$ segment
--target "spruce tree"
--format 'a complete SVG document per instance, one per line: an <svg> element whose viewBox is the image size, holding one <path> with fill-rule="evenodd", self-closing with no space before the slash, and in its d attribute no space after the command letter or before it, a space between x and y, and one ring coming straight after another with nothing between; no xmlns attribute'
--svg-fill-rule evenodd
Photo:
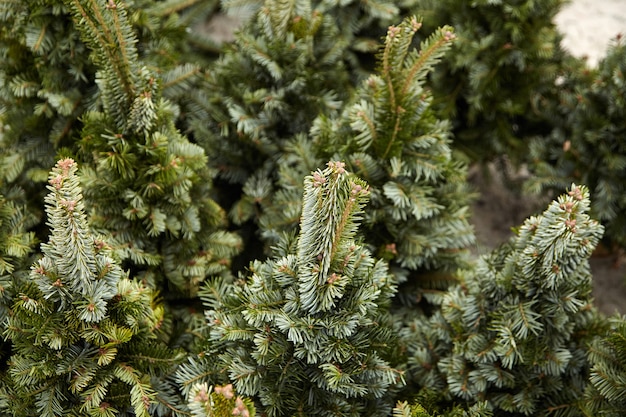
<svg viewBox="0 0 626 417"><path fill-rule="evenodd" d="M132 410L135 416L148 416L156 395L149 380L169 371L178 362L177 355L158 340L156 335L163 318L163 309L155 303L155 293L136 280L130 280L121 268L107 244L93 235L88 225L75 162L69 158L58 162L49 177L46 211L51 232L48 243L42 244L43 257L32 266L29 280L25 280L16 293L5 333L12 346L12 353L3 376L0 403L3 411L15 416L38 416L48 417L66 415L112 416Z"/></svg>
<svg viewBox="0 0 626 417"><path fill-rule="evenodd" d="M88 80L93 77L94 69L87 59L87 51L70 21L65 8L60 2L51 0L14 1L1 0L0 6L0 181L22 187L29 197L29 208L35 213L42 214L41 203L45 194L45 183L49 169L54 165L56 149L71 144L72 136L80 126L78 118L93 99L93 83Z"/></svg>
<svg viewBox="0 0 626 417"><path fill-rule="evenodd" d="M410 9L421 1L419 0L406 0L399 2L384 0L373 0L365 2L358 0L347 0L340 2L330 0L312 0L309 5L316 12L331 19L338 30L336 36L346 48L343 52L341 58L348 66L352 83L361 81L372 72L373 56L378 49L380 38L384 37L386 31L389 26L395 24L408 15ZM222 5L228 13L240 16L253 15L263 6L263 2L256 0L223 0Z"/></svg>
<svg viewBox="0 0 626 417"><path fill-rule="evenodd" d="M58 154L76 156L76 139L82 128L81 116L87 111L99 108L101 104L95 80L96 69L89 57L89 51L72 21L67 5L58 0L0 0L0 177L3 182L19 186L25 190L29 200L29 210L41 216L44 212L41 208L48 171L54 165ZM137 34L136 45L145 64L162 75L164 95L179 103L199 71L188 46L185 19L178 16L192 6L195 15L202 15L207 3L190 6L188 0L172 0L164 3L151 0L136 0L130 3L132 30Z"/></svg>
<svg viewBox="0 0 626 417"><path fill-rule="evenodd" d="M626 246L626 170L626 146L623 133L626 128L626 80L626 42L618 36L611 45L605 58L601 60L597 69L591 69L579 64L570 65L560 81L557 99L547 101L542 110L553 122L553 128L549 134L537 137L533 142L531 148L532 161L530 165L533 175L526 184L526 190L532 192L548 191L554 193L565 184L575 181L589 186L592 197L592 214L605 224L607 238L621 247Z"/></svg>
<svg viewBox="0 0 626 417"><path fill-rule="evenodd" d="M338 36L338 30L331 18L313 9L309 0L293 0L287 1L267 0L251 20L237 33L235 42L210 69L204 84L194 95L195 104L190 115L190 128L195 141L203 146L209 158L209 164L217 169L220 180L221 202L230 212L231 217L238 225L258 217L258 202L268 196L273 180L272 175L276 170L276 160L286 140L299 133L307 132L314 118L319 114L331 114L338 111L348 92L348 75L341 60L347 46ZM242 197L241 189L250 190L247 196Z"/></svg>
<svg viewBox="0 0 626 417"><path fill-rule="evenodd" d="M207 159L202 149L191 142L176 129L176 107L162 96L158 74L153 73L139 58L134 34L124 4L99 0L67 0L73 16L84 41L92 51L91 56L98 69L96 77L102 106L101 110L83 114L79 154L85 162L82 172L86 201L93 227L109 236L111 243L122 258L148 281L169 291L193 297L199 284L209 274L229 273L230 258L240 249L240 238L225 231L225 215L212 198L212 172L206 167Z"/></svg>
<svg viewBox="0 0 626 417"><path fill-rule="evenodd" d="M388 415L391 409L389 394L403 376L390 365L394 350L394 324L388 310L395 286L384 261L375 259L355 238L369 188L364 182L346 171L343 163L330 161L326 169L316 171L305 179L302 218L298 237L288 234L276 249L273 257L265 262L255 261L249 267L250 275L233 284L218 280L212 282L203 293L208 323L208 347L202 358L192 360L180 370L178 379L187 390L204 379L214 384L225 378L230 379L238 392L256 400L261 413L271 416L309 415L313 416L338 415L350 416L373 415Z"/></svg>
<svg viewBox="0 0 626 417"><path fill-rule="evenodd" d="M580 404L587 382L589 365L586 358L587 345L603 327L592 304L591 293L591 276L588 259L602 235L603 227L588 215L590 205L588 188L573 185L568 193L552 203L542 215L528 218L511 242L480 258L476 267L462 273L463 283L451 289L441 300L441 313L432 317L425 330L416 329L410 362L410 372L424 388L432 381L454 402L464 402L469 405L487 400L497 416L545 416L549 415L580 416ZM448 352L441 350L447 344Z"/></svg>
<svg viewBox="0 0 626 417"><path fill-rule="evenodd" d="M454 280L453 273L465 262L464 252L474 241L473 229L469 223L468 205L472 195L465 180L466 170L464 165L454 157L450 145L450 127L447 121L439 119L432 107L432 96L425 86L426 77L448 49L454 38L452 27L443 27L422 43L419 49L414 48L414 35L421 26L420 20L414 17L405 19L400 25L391 27L379 56L378 71L363 82L351 102L338 117L320 116L313 125L309 141L301 135L289 142L280 164L279 189L263 208L264 214L261 219L262 233L271 243L283 230L294 227L298 218L298 202L301 190L296 181L303 171L314 168L325 158L343 159L349 169L368 182L371 188L371 204L366 208L362 231L366 243L379 256L391 261L397 278L402 281L409 279L423 288L435 286L441 289Z"/></svg>

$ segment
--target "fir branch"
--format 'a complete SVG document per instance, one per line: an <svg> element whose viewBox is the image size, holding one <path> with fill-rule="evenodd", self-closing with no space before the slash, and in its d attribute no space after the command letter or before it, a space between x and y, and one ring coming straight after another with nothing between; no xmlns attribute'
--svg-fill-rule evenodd
<svg viewBox="0 0 626 417"><path fill-rule="evenodd" d="M29 216L21 206L12 201L8 200L0 193L0 276L6 276L6 274L11 274L18 269L29 253L33 250L33 246L36 240L33 232L26 232L32 221ZM3 292L7 290L5 287Z"/></svg>
<svg viewBox="0 0 626 417"><path fill-rule="evenodd" d="M344 415L352 415L359 410L370 415L386 415L391 409L384 395L396 384L402 383L402 373L386 362L394 337L386 310L394 289L385 262L374 260L365 249L354 241L367 191L367 184L345 171L342 163L332 161L324 171L313 172L305 181L304 207L298 241L293 244L283 243L290 250L281 257L250 264L251 277L244 283L228 284L220 281L202 294L207 309L207 322L210 345L205 355L219 358L216 364L193 362L180 371L179 378L189 388L187 381L200 381L207 375L211 381L225 371L239 392L257 399L263 407L260 411L272 416L292 414L306 408L311 415L322 415L331 410L340 411Z"/></svg>
<svg viewBox="0 0 626 417"><path fill-rule="evenodd" d="M75 21L85 43L91 47L94 52L92 57L103 73L102 81L109 85L109 91L105 90L105 105L119 127L124 128L125 114L130 110L131 104L137 95L138 85L137 51L135 45L137 41L128 21L126 9L123 3L112 0L90 0L86 2L79 0L67 0L66 2L73 12Z"/></svg>
<svg viewBox="0 0 626 417"><path fill-rule="evenodd" d="M21 284L5 334L12 345L12 356L8 364L6 383L20 400L8 408L17 415L34 414L55 416L61 413L91 413L114 404L123 409L129 401L136 415L147 416L155 395L148 381L151 376L163 376L182 358L157 340L154 332L162 321L162 312L155 302L153 292L141 284L129 280L104 242L94 237L87 223L77 171L77 164L70 158L58 162L50 174L46 209L51 232L48 243L42 244L43 257L32 266L30 280ZM127 385L126 393L117 398L116 387L121 382Z"/></svg>
<svg viewBox="0 0 626 417"><path fill-rule="evenodd" d="M453 341L452 351L438 362L438 367L445 375L451 394L470 403L486 399L497 411L527 415L548 415L554 411L575 414L578 400L585 387L585 381L577 376L589 367L581 357L594 333L598 320L597 314L591 306L591 284L588 260L602 233L602 226L588 215L590 205L588 188L572 185L569 192L550 204L541 216L528 218L511 243L480 259L476 269L464 273L464 285L452 289L443 298L441 305L449 335L445 339Z"/></svg>
<svg viewBox="0 0 626 417"><path fill-rule="evenodd" d="M394 148L403 118L406 111L405 105L406 99L411 96L409 90L414 90L416 86L423 83L423 79L432 66L437 63L449 48L454 36L450 27L441 28L421 44L419 54L415 53L416 57L412 56L408 59L410 46L414 36L423 24L416 17L412 17L398 26L390 26L380 60L381 67L380 72L387 85L386 92L389 96L389 110L394 116L393 127L389 127L391 131L390 138L385 138L386 146L380 157L385 159L389 156L389 152Z"/></svg>
<svg viewBox="0 0 626 417"><path fill-rule="evenodd" d="M339 243L353 238L356 231L355 222L359 215L365 202L364 198L368 193L366 185L357 179L347 179L344 162L330 162L326 170L316 172L305 180L305 197L303 201L301 233L298 246L298 257L302 263L301 267L318 265L318 285L328 280L330 267L337 262L337 253L342 249ZM346 187L345 183L350 184L350 197L346 198L339 194Z"/></svg>
<svg viewBox="0 0 626 417"><path fill-rule="evenodd" d="M202 0L166 0L166 1L155 3L151 8L150 12L156 16L163 18L169 16L174 15L191 7L202 2Z"/></svg>
<svg viewBox="0 0 626 417"><path fill-rule="evenodd" d="M626 408L626 369L624 365L626 357L626 322L624 317L616 316L607 321L610 327L606 333L599 336L593 341L587 353L591 366L589 378L590 383L586 388L582 407L586 415L596 415L619 416Z"/></svg>

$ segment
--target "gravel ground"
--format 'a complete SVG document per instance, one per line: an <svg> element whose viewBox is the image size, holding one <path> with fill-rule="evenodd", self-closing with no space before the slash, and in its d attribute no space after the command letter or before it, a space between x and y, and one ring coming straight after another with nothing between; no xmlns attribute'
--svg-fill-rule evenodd
<svg viewBox="0 0 626 417"><path fill-rule="evenodd" d="M595 66L600 59L604 56L608 45L620 33L626 35L626 0L573 0L561 10L554 21L565 36L562 45L574 55L580 57L586 56L590 66Z"/></svg>

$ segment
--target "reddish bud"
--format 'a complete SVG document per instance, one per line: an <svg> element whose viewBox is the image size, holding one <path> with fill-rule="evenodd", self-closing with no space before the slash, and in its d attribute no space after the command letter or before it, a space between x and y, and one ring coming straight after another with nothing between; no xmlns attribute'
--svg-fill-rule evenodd
<svg viewBox="0 0 626 417"><path fill-rule="evenodd" d="M571 146L571 142L570 140L566 140L563 144L563 150L564 152L568 152L570 150Z"/></svg>

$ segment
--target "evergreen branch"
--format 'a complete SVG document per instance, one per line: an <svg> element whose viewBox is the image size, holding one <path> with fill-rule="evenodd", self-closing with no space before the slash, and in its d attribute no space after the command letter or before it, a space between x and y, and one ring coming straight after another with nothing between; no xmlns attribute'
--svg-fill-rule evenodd
<svg viewBox="0 0 626 417"><path fill-rule="evenodd" d="M161 84L161 88L165 91L173 88L179 85L183 85L187 81L193 78L201 72L201 70L198 66L190 64L185 64L187 65L180 66L170 71L163 76L163 81Z"/></svg>
<svg viewBox="0 0 626 417"><path fill-rule="evenodd" d="M387 91L390 97L389 101L391 110L395 111L397 107L395 94L395 90L392 75L392 71L396 68L393 68L390 62L394 39L400 34L401 30L398 26L390 26L389 30L388 30L381 59L382 69L382 75L386 82Z"/></svg>
<svg viewBox="0 0 626 417"><path fill-rule="evenodd" d="M289 22L293 17L296 6L297 0L279 0L273 3L274 8L268 9L262 9L259 16L268 15L269 19L266 25L267 29L265 34L269 37L281 39L286 36Z"/></svg>
<svg viewBox="0 0 626 417"><path fill-rule="evenodd" d="M191 7L192 6L202 2L204 0L168 0L156 3L150 8L151 14L163 18L180 12Z"/></svg>
<svg viewBox="0 0 626 417"><path fill-rule="evenodd" d="M151 388L142 381L133 367L125 363L119 363L114 369L114 375L119 379L131 387L130 396L132 406L137 417L150 417L149 410L150 405L153 401L156 394L155 394Z"/></svg>
<svg viewBox="0 0 626 417"><path fill-rule="evenodd" d="M35 410L42 415L59 415L57 408L63 410L63 414L80 415L117 402L126 409L129 400L137 416L147 417L154 392L147 382L151 377L158 378L180 360L180 356L155 339L153 332L162 321L161 312L154 300L154 293L138 282L127 279L105 243L93 237L86 218L77 171L77 164L71 159L62 159L49 174L49 192L45 200L51 234L48 242L42 245L43 257L32 266L29 281L22 284L4 333L11 338L13 352L8 368L6 381L18 396L29 396L33 398L18 415L34 415ZM130 386L130 392L121 393L109 388L113 376ZM20 402L12 410L19 408Z"/></svg>
<svg viewBox="0 0 626 417"><path fill-rule="evenodd" d="M368 192L364 183L356 178L351 178L344 169L345 164L341 162L329 162L326 170L317 172L306 178L298 248L298 257L302 266L307 265L312 266L317 264L319 269L316 273L318 285L329 279L329 271L340 248L339 242L345 241L354 235L355 229L353 221L359 215ZM345 187L351 183L349 193L345 194Z"/></svg>
<svg viewBox="0 0 626 417"><path fill-rule="evenodd" d="M421 43L418 59L411 63L409 71L406 74L404 84L400 90L402 95L405 96L415 81L422 81L424 75L441 57L446 53L455 37L451 27L447 26L439 29L425 41Z"/></svg>
<svg viewBox="0 0 626 417"><path fill-rule="evenodd" d="M7 274L11 274L19 268L33 248L35 241L34 233L30 232L26 232L29 220L24 208L6 199L0 193L0 276ZM1 292L10 291L9 288L3 287Z"/></svg>
<svg viewBox="0 0 626 417"><path fill-rule="evenodd" d="M589 192L585 187L572 185L568 193L550 204L542 215L527 219L511 243L480 259L476 269L463 276L463 288L457 287L444 295L441 310L451 332L446 338L454 341L455 349L438 363L453 394L464 401L487 400L498 410L529 415L544 415L546 408L558 413L563 407L575 409L585 385L577 376L589 366L578 357L587 349L589 333L594 325L595 311L584 307L590 302L591 288L588 260L602 233L602 226L589 217Z"/></svg>
<svg viewBox="0 0 626 417"><path fill-rule="evenodd" d="M387 85L386 93L389 94L389 112L393 113L394 123L386 147L380 156L384 159L388 157L389 153L394 147L401 129L402 118L406 116L406 110L403 105L409 95L410 89L417 83L422 82L425 74L447 50L454 36L450 27L441 28L420 45L419 53L414 53L407 59L408 49L415 34L423 24L414 16L404 20L401 25L390 27L387 36L383 52L381 57L382 75ZM396 85L399 81L403 85Z"/></svg>
<svg viewBox="0 0 626 417"><path fill-rule="evenodd" d="M391 130L392 130L391 138L388 140L387 145L381 157L385 159L391 150L395 142L400 131L400 125L401 119L406 110L399 106L393 110L395 120L395 124Z"/></svg>
<svg viewBox="0 0 626 417"><path fill-rule="evenodd" d="M93 243L88 241L89 232L82 199L82 193L79 187L76 175L77 165L73 160L67 159L59 162L51 174L48 188L50 192L46 198L47 205L46 209L52 229L52 233L49 244L44 244L43 249L55 262L60 281L74 290L80 291L85 295L90 292L91 282L97 275ZM43 276L47 273L45 265L41 264L41 270L36 272ZM47 294L47 289L42 286L42 290Z"/></svg>
<svg viewBox="0 0 626 417"><path fill-rule="evenodd" d="M162 406L169 410L176 416L194 417L192 413L186 410L181 406L176 407L178 406L173 405L168 401L162 398L161 396L157 395L155 399L156 402Z"/></svg>
<svg viewBox="0 0 626 417"><path fill-rule="evenodd" d="M193 363L191 359L189 359L190 364L184 365L180 367L177 373L176 379L182 388L182 393L187 393L196 385L200 383L209 379L214 373L212 370L208 369L205 371L198 372L198 368L197 363Z"/></svg>
<svg viewBox="0 0 626 417"><path fill-rule="evenodd" d="M34 41L33 49L36 53L40 48L46 36L47 26L43 25L40 31L35 42Z"/></svg>
<svg viewBox="0 0 626 417"><path fill-rule="evenodd" d="M73 8L80 17L80 23L86 26L90 30L83 34L95 51L104 51L109 60L112 65L111 67L116 73L121 83L128 86L131 78L128 73L129 65L125 65L117 58L115 36L111 33L111 29L106 20L103 18L102 11L96 0L90 0L89 9L93 12L95 16L91 17L83 5L83 0L69 0L74 7ZM108 3L105 7L108 11L117 7L114 1ZM127 87L125 91L133 91L133 89ZM134 97L134 94L127 94L127 97ZM102 68L107 68L102 61ZM96 59L103 59L100 56Z"/></svg>
<svg viewBox="0 0 626 417"><path fill-rule="evenodd" d="M385 261L374 259L364 247L357 244L355 239L362 208L369 193L366 183L346 171L342 162L330 161L324 170L318 170L305 178L300 232L296 242L281 241L276 251L282 255L264 262L255 261L250 265L251 277L230 289L217 286L202 295L211 299L205 301L210 344L205 355L217 358L217 363L206 362L205 366L215 370L211 376L227 373L239 392L256 397L267 416L295 415L308 404L307 415L320 416L329 413L348 415L359 407L370 415L383 417L392 409L385 395L392 386L403 383L402 372L396 370L384 360L394 345L394 333L387 312L390 297L395 290ZM181 380L198 380L197 375L209 375L204 368L192 363L178 372Z"/></svg>
<svg viewBox="0 0 626 417"><path fill-rule="evenodd" d="M73 12L73 18L86 44L90 46L93 52L92 57L104 75L103 80L110 91L105 88L103 97L111 102L105 102L105 106L115 118L115 122L123 127L126 115L137 94L137 79L138 71L135 64L138 60L137 53L135 46L136 40L128 21L125 7L121 2L117 3L113 0L64 0L70 7Z"/></svg>
<svg viewBox="0 0 626 417"><path fill-rule="evenodd" d="M109 0L108 8L112 11L113 23L113 27L115 35L115 39L117 44L115 50L117 50L120 56L118 63L115 67L122 67L126 76L123 82L126 87L127 98L135 98L135 86L133 82L132 63L137 61L137 53L135 46L136 40L128 22L126 19L126 11L122 8L113 0ZM105 22L101 17L100 13L95 14L99 21L100 27L106 27ZM91 0L92 8L95 4L96 0ZM120 21L120 12L122 16L122 21ZM115 64L116 60L111 62Z"/></svg>

